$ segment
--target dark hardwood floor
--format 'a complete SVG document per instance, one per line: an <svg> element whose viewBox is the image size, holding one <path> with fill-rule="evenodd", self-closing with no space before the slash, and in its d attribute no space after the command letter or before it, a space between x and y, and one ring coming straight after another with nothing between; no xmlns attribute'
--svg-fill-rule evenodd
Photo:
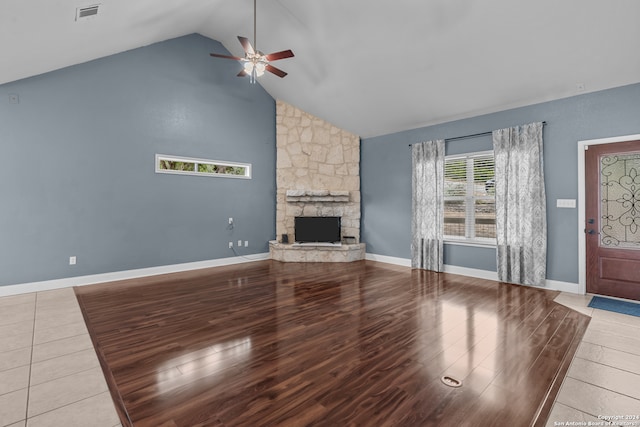
<svg viewBox="0 0 640 427"><path fill-rule="evenodd" d="M246 264L75 288L78 298L124 425L149 426L516 426L544 425L564 374L590 318L553 302L556 292L448 274L440 274L366 261L344 264L305 264L263 261ZM440 381L444 374L462 380L462 387L452 389Z"/></svg>

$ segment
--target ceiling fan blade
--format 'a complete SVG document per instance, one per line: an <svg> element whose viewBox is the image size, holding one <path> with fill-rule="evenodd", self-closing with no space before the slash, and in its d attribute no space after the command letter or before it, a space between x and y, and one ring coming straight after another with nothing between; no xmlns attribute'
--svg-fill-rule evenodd
<svg viewBox="0 0 640 427"><path fill-rule="evenodd" d="M244 77L249 75L244 69L240 71L237 75L237 77Z"/></svg>
<svg viewBox="0 0 640 427"><path fill-rule="evenodd" d="M286 51L282 51L265 55L265 58L269 61L273 61L281 59L289 58L294 56L294 53L290 50L284 50Z"/></svg>
<svg viewBox="0 0 640 427"><path fill-rule="evenodd" d="M269 64L266 64L266 68L265 66L266 71L268 71L282 78L289 74Z"/></svg>
<svg viewBox="0 0 640 427"><path fill-rule="evenodd" d="M240 36L238 36L238 38L244 50L247 54L255 54L254 48L252 46L248 38Z"/></svg>
<svg viewBox="0 0 640 427"><path fill-rule="evenodd" d="M215 57L230 59L237 60L242 60L242 58L237 57L233 56L218 54L214 53L210 53L210 56Z"/></svg>

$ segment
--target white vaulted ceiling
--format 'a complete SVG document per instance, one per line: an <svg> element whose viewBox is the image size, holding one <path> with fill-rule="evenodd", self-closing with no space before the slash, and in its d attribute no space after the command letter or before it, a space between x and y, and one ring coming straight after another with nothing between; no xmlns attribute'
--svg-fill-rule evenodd
<svg viewBox="0 0 640 427"><path fill-rule="evenodd" d="M258 0L258 48L266 53L292 48L296 56L273 64L290 73L284 80L268 74L259 81L271 95L363 137L379 135L579 94L640 82L640 0L548 0L526 1L500 0L387 0ZM237 35L253 38L253 1L247 0L1 0L0 13L0 84L195 32L219 41L233 54L243 56ZM85 22L75 22L75 9L101 2L99 16Z"/></svg>

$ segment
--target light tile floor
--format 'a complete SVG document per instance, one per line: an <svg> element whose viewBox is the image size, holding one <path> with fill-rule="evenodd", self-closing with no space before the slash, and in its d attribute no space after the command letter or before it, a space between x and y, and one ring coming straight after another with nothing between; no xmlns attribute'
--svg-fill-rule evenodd
<svg viewBox="0 0 640 427"><path fill-rule="evenodd" d="M69 288L0 298L0 427L34 427L45 426L86 427L121 427L73 291ZM555 301L593 317L576 353L550 415L546 426L572 425L568 422L596 423L602 421L598 416L640 416L640 318L608 312L587 307L591 297L562 293ZM640 427L640 418L612 424Z"/></svg>
<svg viewBox="0 0 640 427"><path fill-rule="evenodd" d="M56 426L73 427L110 427L121 426L72 288L58 290L19 295L0 298L0 426L21 427Z"/></svg>
<svg viewBox="0 0 640 427"><path fill-rule="evenodd" d="M640 317L624 315L587 307L593 295L582 296L562 292L555 301L592 317L591 321L573 360L554 405L546 427L565 425L604 425L640 427ZM623 418L615 419L607 419L608 416L618 416Z"/></svg>

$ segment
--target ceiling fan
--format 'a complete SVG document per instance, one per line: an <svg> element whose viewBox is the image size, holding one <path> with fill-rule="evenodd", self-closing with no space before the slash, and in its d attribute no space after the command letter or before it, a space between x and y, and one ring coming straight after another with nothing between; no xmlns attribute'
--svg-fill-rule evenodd
<svg viewBox="0 0 640 427"><path fill-rule="evenodd" d="M211 57L216 57L236 60L243 63L243 69L236 75L239 77L250 76L250 83L256 83L256 78L263 75L266 70L281 78L285 77L287 73L271 65L270 62L282 59L293 57L294 53L290 50L286 50L269 54L264 54L257 49L256 22L256 0L254 0L254 41L253 46L248 38L240 36L238 38L245 52L244 58L234 56L210 53Z"/></svg>

